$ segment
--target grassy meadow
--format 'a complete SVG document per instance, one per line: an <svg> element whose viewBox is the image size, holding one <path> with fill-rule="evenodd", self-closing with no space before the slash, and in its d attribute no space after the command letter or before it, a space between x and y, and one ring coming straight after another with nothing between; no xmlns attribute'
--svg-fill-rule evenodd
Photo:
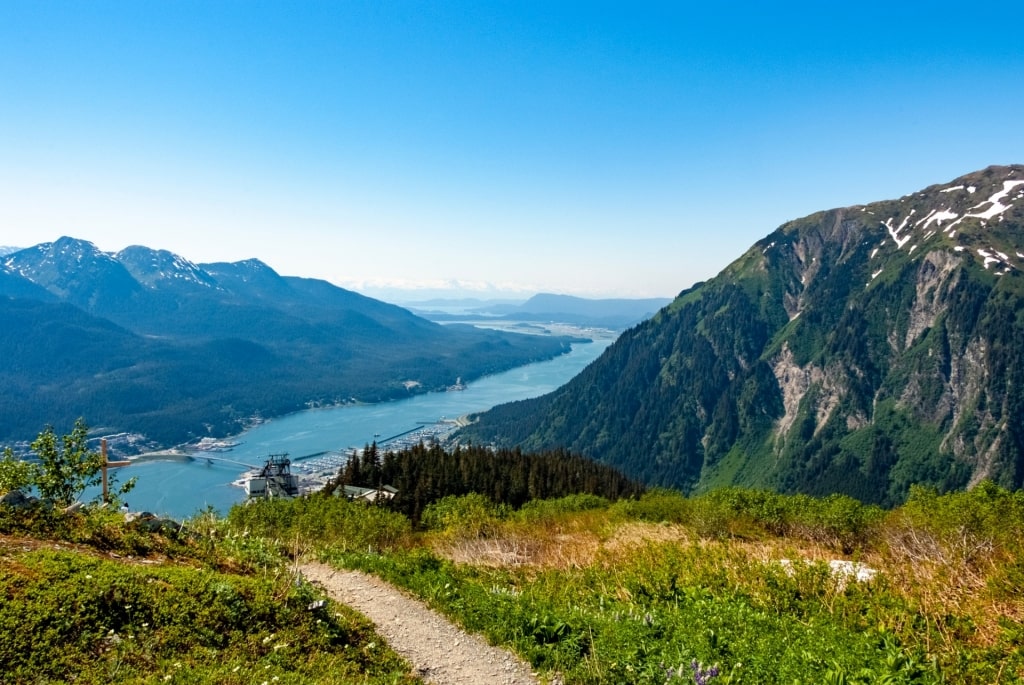
<svg viewBox="0 0 1024 685"><path fill-rule="evenodd" d="M0 509L0 669L11 682L417 683L362 618L331 602L317 608L318 591L292 574L293 559L314 556L341 567L362 569L385 578L495 643L507 645L531 663L544 681L570 683L1007 683L1024 681L1024 494L984 484L971 491L941 495L918 488L898 510L881 510L842 496L819 499L740 489L720 490L689 499L669 490L613 502L591 495L576 495L509 508L474 494L441 499L425 508L418 529L403 515L375 506L322 496L235 507L223 518L204 511L174 531L146 532L103 510L14 512Z"/></svg>

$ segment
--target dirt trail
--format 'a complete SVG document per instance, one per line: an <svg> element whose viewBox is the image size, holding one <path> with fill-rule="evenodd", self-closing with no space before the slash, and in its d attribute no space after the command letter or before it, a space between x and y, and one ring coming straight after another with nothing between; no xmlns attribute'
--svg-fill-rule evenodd
<svg viewBox="0 0 1024 685"><path fill-rule="evenodd" d="M440 685L534 685L540 683L527 666L516 656L502 649L488 645L483 639L466 633L438 614L379 579L360 572L335 569L322 563L306 563L299 566L299 571L310 581L324 588L330 597L355 609L370 619L392 648L412 664L414 673L423 678L425 682Z"/></svg>

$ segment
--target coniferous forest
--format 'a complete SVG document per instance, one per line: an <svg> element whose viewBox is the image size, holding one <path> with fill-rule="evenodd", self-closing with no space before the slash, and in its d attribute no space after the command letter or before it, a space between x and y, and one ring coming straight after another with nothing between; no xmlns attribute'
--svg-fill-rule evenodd
<svg viewBox="0 0 1024 685"><path fill-rule="evenodd" d="M590 494L612 500L641 495L643 487L612 468L564 450L525 453L518 449L493 450L479 446L457 446L450 450L438 445L425 446L423 442L406 450L381 452L375 442L353 456L326 491L331 492L344 485L374 488L390 485L399 491L387 506L418 522L426 506L445 497L476 493L484 495L496 503L518 508L529 501L558 498L574 494Z"/></svg>

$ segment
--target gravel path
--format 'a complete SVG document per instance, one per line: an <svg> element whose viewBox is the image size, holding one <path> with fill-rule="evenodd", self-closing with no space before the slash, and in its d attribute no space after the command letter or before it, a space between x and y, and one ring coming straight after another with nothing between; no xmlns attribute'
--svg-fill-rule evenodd
<svg viewBox="0 0 1024 685"><path fill-rule="evenodd" d="M370 619L392 648L411 663L415 673L428 683L439 685L534 685L540 683L526 664L509 652L489 645L479 637L465 633L443 617L378 578L360 572L335 569L322 563L305 563L298 570L310 581L324 588L330 597L355 609Z"/></svg>

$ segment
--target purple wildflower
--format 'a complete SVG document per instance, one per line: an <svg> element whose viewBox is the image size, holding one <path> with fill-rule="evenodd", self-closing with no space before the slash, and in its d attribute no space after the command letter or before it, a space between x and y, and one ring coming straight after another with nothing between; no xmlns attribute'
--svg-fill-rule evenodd
<svg viewBox="0 0 1024 685"><path fill-rule="evenodd" d="M702 665L696 660L691 661L691 668L693 672L693 677L695 685L707 685L711 680L719 675L719 669L716 664L705 670Z"/></svg>

